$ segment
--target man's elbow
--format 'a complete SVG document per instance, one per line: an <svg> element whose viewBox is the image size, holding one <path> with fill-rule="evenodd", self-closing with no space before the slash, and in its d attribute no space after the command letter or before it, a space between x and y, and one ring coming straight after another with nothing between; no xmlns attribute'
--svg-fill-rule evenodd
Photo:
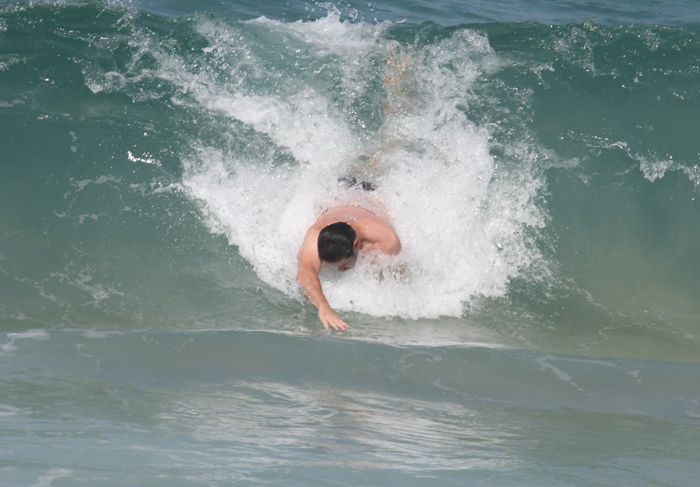
<svg viewBox="0 0 700 487"><path fill-rule="evenodd" d="M390 255L397 255L401 253L402 249L402 245L400 239L396 237L391 246L389 252L386 252Z"/></svg>
<svg viewBox="0 0 700 487"><path fill-rule="evenodd" d="M303 288L304 288L305 290L308 285L309 279L309 272L308 270L303 268L299 268L299 269L296 276L296 280L299 285Z"/></svg>

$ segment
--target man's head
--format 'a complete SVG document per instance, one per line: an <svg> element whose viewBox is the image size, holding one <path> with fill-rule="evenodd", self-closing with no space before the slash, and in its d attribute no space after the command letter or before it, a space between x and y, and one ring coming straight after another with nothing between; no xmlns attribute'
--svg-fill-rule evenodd
<svg viewBox="0 0 700 487"><path fill-rule="evenodd" d="M318 239L318 252L321 260L338 266L338 270L342 271L354 267L357 256L355 252L356 240L356 232L350 225L344 222L338 222L327 226L320 231Z"/></svg>

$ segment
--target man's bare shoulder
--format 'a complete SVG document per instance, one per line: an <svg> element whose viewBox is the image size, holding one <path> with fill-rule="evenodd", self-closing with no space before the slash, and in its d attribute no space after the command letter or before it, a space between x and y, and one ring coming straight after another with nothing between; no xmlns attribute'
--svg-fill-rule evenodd
<svg viewBox="0 0 700 487"><path fill-rule="evenodd" d="M315 224L309 228L306 233L302 244L299 250L298 254L298 258L301 259L304 257L308 258L309 255L316 255L318 252L317 245L318 236L322 228L317 224Z"/></svg>
<svg viewBox="0 0 700 487"><path fill-rule="evenodd" d="M392 227L389 231L385 233L382 240L380 244L380 250L386 254L391 255L398 255L402 250L402 245L400 239Z"/></svg>
<svg viewBox="0 0 700 487"><path fill-rule="evenodd" d="M388 223L386 219L371 211L358 206L341 206L328 209L320 216L315 224L312 228L317 227L322 228L328 225L339 222L352 222L375 221Z"/></svg>
<svg viewBox="0 0 700 487"><path fill-rule="evenodd" d="M317 242L318 236L318 231L313 232L313 228L308 231L304 241L297 254L298 279L304 274L313 273L317 275L323 265L318 254Z"/></svg>

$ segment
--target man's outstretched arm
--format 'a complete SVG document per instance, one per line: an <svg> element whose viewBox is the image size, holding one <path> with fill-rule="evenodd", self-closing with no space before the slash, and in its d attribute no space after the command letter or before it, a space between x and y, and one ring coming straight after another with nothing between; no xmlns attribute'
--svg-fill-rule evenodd
<svg viewBox="0 0 700 487"><path fill-rule="evenodd" d="M318 311L318 315L320 320L327 330L330 326L335 330L344 331L350 327L342 320L338 316L330 306L322 290L321 284L318 275L321 268L321 260L314 254L317 250L304 245L299 252L298 259L298 267L297 280L304 292L306 297L309 301Z"/></svg>

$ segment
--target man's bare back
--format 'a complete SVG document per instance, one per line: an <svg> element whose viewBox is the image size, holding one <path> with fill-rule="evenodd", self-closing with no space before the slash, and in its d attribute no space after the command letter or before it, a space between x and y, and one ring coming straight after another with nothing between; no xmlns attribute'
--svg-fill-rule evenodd
<svg viewBox="0 0 700 487"><path fill-rule="evenodd" d="M360 252L377 251L390 255L395 255L401 252L401 242L394 229L387 220L372 212L363 208L352 206L342 206L327 210L308 230L298 254L298 269L297 280L304 291L307 298L318 310L319 317L325 328L332 327L336 330L344 330L349 327L331 308L323 293L318 275L324 262L336 266L339 271L344 271L353 267ZM345 245L342 258L329 260L322 259L321 255L334 255L327 252L329 238L341 241ZM332 231L337 227L341 233L338 237Z"/></svg>

